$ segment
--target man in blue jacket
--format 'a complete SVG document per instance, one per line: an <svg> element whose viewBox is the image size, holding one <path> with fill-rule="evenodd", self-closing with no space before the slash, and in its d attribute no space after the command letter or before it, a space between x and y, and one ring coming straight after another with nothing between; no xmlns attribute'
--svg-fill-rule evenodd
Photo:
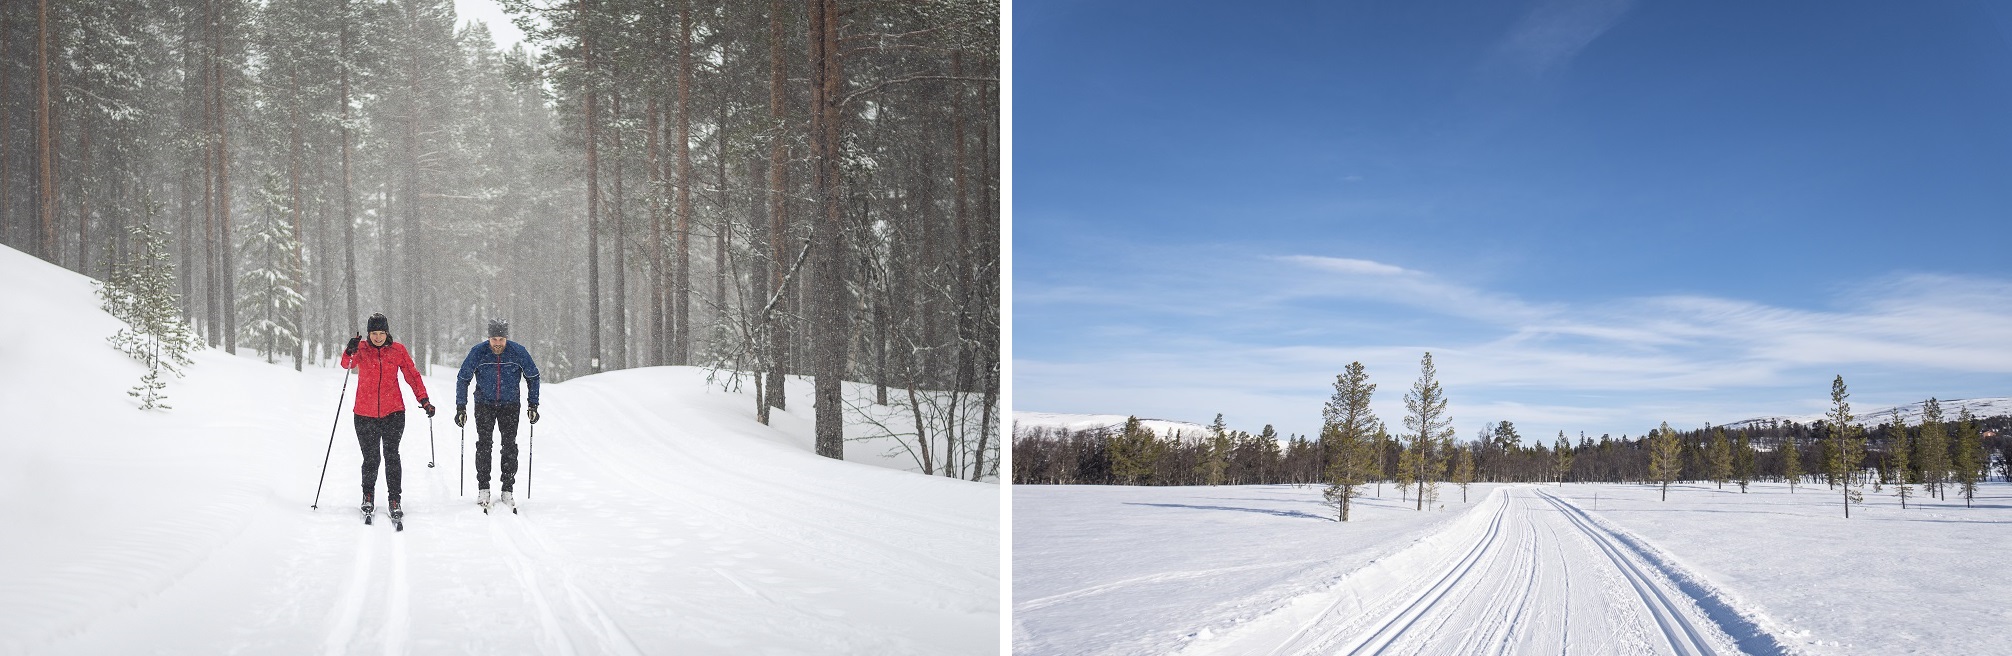
<svg viewBox="0 0 2012 656"><path fill-rule="evenodd" d="M477 381L475 397L475 415L478 434L476 461L479 504L486 510L491 506L490 483L491 430L500 428L503 445L501 449L501 503L514 508L512 489L518 462L516 438L520 403L518 384L519 378L528 381L527 416L533 425L539 421L539 372L527 350L517 342L508 340L508 321L493 318L489 323L487 340L472 347L461 366L457 378L455 424L464 428L467 418L467 393L470 379Z"/></svg>

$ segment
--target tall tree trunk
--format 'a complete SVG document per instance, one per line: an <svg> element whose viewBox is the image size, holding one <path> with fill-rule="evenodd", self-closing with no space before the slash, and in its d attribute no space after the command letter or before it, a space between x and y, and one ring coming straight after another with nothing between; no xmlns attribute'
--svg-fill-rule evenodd
<svg viewBox="0 0 2012 656"><path fill-rule="evenodd" d="M421 165L420 148L421 122L426 110L420 105L423 92L419 67L421 35L416 4L409 2L406 6L408 25L405 51L407 74L408 116L406 121L404 187L402 207L406 221L405 233L400 241L404 258L402 291L404 315L401 319L409 326L407 346L423 352L428 341L423 314L423 284L421 251L425 242L421 224L426 194L421 189ZM426 362L423 355L416 360Z"/></svg>
<svg viewBox="0 0 2012 656"><path fill-rule="evenodd" d="M770 203L769 222L769 296L780 296L783 291L788 248L785 237L787 219L786 194L787 132L785 98L786 69L784 57L783 0L771 0L769 20L770 78L770 149L768 198ZM777 409L786 409L785 378L788 339L784 321L772 315L763 318L769 338L767 362L769 367L764 404Z"/></svg>
<svg viewBox="0 0 2012 656"><path fill-rule="evenodd" d="M614 195L612 204L614 228L613 253L614 286L613 301L614 332L613 357L615 369L627 368L629 364L627 349L627 293L625 255L627 245L623 182L625 153L623 139L621 97L619 91L611 94L612 121L616 127L611 131L614 150Z"/></svg>
<svg viewBox="0 0 2012 656"><path fill-rule="evenodd" d="M37 69L37 133L40 192L39 201L41 236L37 254L52 263L57 260L55 225L56 197L55 191L54 134L50 81L48 0L40 0L38 4Z"/></svg>
<svg viewBox="0 0 2012 656"><path fill-rule="evenodd" d="M815 440L817 454L843 460L843 420L841 390L848 338L843 222L841 213L839 171L839 115L838 96L842 86L842 71L838 48L839 8L836 0L809 0L813 90L811 116L815 171L814 188L822 208L812 227L816 252L813 343Z"/></svg>
<svg viewBox="0 0 2012 656"><path fill-rule="evenodd" d="M647 364L654 366L667 364L664 359L666 336L664 296L665 292L664 278L665 274L663 243L664 216L662 198L663 180L661 167L659 105L656 94L652 93L645 104L646 143L651 221L650 244L650 338L646 346Z"/></svg>
<svg viewBox="0 0 2012 656"><path fill-rule="evenodd" d="M672 346L672 364L685 365L690 363L691 344L690 325L691 266L690 239L691 210L690 193L691 164L690 159L690 95L692 60L691 55L692 26L690 0L680 0L680 62L678 83L677 145L678 157L676 251L675 279L672 286L675 341Z"/></svg>
<svg viewBox="0 0 2012 656"><path fill-rule="evenodd" d="M303 147L301 129L298 69L297 64L289 75L291 90L289 174L291 226L294 242L292 269L295 274L294 288L304 290L306 285L303 253L304 235L302 228L301 160ZM304 317L306 303L296 306L294 319L296 343L294 355L294 366L297 372L302 370L305 356L307 324Z"/></svg>
<svg viewBox="0 0 2012 656"><path fill-rule="evenodd" d="M972 250L972 230L968 202L968 185L964 105L965 90L961 82L951 82L953 127L954 159L952 170L955 189L955 218L957 226L957 250L954 257L958 293L957 326L958 346L954 389L960 392L973 391L975 370L973 346L975 341L972 306L974 294L973 270L975 254ZM962 77L962 50L952 52L952 76Z"/></svg>
<svg viewBox="0 0 2012 656"><path fill-rule="evenodd" d="M344 243L344 276L346 292L346 313L339 325L352 332L360 316L356 273L353 198L351 159L349 64L349 0L342 0L341 7L340 49L341 181L340 191L342 206L341 220Z"/></svg>
<svg viewBox="0 0 2012 656"><path fill-rule="evenodd" d="M714 261L715 277L714 310L720 318L727 315L726 291L727 273L727 255L729 250L732 230L731 213L726 210L726 197L728 188L726 159L727 155L726 141L727 103L723 99L718 103L719 115L714 129L719 200L716 205L715 256Z"/></svg>
<svg viewBox="0 0 2012 656"><path fill-rule="evenodd" d="M231 210L231 189L229 181L230 155L229 151L227 98L223 70L223 29L221 18L217 26L217 57L213 63L216 80L214 91L217 111L216 120L218 139L219 236L220 240L221 269L218 273L222 289L225 352L231 354L236 354L238 326L235 308L235 260Z"/></svg>
<svg viewBox="0 0 2012 656"><path fill-rule="evenodd" d="M593 34L595 30L589 19L586 0L579 0L577 5L583 24L583 53L586 78L584 117L587 176L588 265L589 343L589 373L601 373L601 330L599 272L598 178L597 125L597 103L594 64Z"/></svg>
<svg viewBox="0 0 2012 656"><path fill-rule="evenodd" d="M80 173L77 180L76 189L79 200L77 243L78 258L76 270L89 276L88 257L90 243L89 230L91 219L91 183L93 176L91 150L91 133L92 123L88 112L79 112L76 123L79 136L79 149L81 154Z"/></svg>
<svg viewBox="0 0 2012 656"><path fill-rule="evenodd" d="M221 287L218 277L221 261L217 225L217 179L218 173L217 118L218 110L214 88L217 81L214 74L216 60L220 55L216 48L216 0L205 1L204 50L206 55L201 68L203 104L204 190L205 289L204 293L207 342L213 348L220 346L223 339L223 303L219 300Z"/></svg>

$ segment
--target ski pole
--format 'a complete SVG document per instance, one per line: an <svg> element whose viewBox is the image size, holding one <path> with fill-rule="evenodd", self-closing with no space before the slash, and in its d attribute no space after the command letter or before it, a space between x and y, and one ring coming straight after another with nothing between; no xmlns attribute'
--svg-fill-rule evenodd
<svg viewBox="0 0 2012 656"><path fill-rule="evenodd" d="M460 474L458 488L460 496L465 496L465 472L466 466L465 443L465 423L460 426L460 440L461 446L460 469Z"/></svg>
<svg viewBox="0 0 2012 656"><path fill-rule="evenodd" d="M339 398L336 415L332 425L328 446L325 451L324 464L318 481L317 490L314 501L311 505L311 509L318 509L318 498L325 481L326 470L332 450L333 437L338 426L343 403L346 399L346 388L350 373L350 369L345 369L345 373L342 390Z"/></svg>
<svg viewBox="0 0 2012 656"><path fill-rule="evenodd" d="M529 438L529 451L526 469L526 500L530 499L531 495L531 481L535 468L535 421L530 425Z"/></svg>
<svg viewBox="0 0 2012 656"><path fill-rule="evenodd" d="M434 442L433 417L430 414L428 418L429 432L429 457L428 468L434 468L436 464L436 460L437 452L435 451Z"/></svg>

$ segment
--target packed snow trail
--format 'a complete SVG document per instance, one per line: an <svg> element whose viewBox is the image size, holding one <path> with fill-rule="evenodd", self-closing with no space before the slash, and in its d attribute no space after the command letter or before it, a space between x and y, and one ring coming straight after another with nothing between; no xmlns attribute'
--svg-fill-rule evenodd
<svg viewBox="0 0 2012 656"><path fill-rule="evenodd" d="M1574 507L1535 487L1497 489L1488 500L1437 534L1349 576L1330 589L1303 596L1216 639L1193 642L1186 654L1270 654L1276 656L1326 654L1669 654L1699 656L1742 653L1736 643L1708 612L1665 574Z"/></svg>
<svg viewBox="0 0 2012 656"><path fill-rule="evenodd" d="M455 367L434 366L424 376L441 416L426 418L408 392L403 454L405 531L358 518L360 456L348 408L331 407L352 383L339 368L266 363L254 354L204 350L168 390L172 411L141 411L125 393L141 376L140 366L103 343L120 325L99 309L82 277L0 246L0 303L37 319L0 325L0 478L0 655L140 653L432 654L437 653L653 654L694 653L991 654L999 642L999 486L889 469L884 444L849 441L845 463L811 453L810 381L791 379L788 411L776 410L768 427L754 421L751 390L726 391L693 366L631 369L545 384L533 462L529 422L520 426L519 515L475 506L473 426L467 431L468 481L460 488L462 437L452 422ZM429 424L437 441L438 468L427 468ZM327 456L319 510L309 508Z"/></svg>

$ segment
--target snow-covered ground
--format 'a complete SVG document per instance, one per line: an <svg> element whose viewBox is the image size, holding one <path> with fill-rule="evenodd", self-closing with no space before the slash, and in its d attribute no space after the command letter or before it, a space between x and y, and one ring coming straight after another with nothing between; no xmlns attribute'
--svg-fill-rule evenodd
<svg viewBox="0 0 2012 656"><path fill-rule="evenodd" d="M648 368L594 375L543 387L542 423L522 426L521 514L483 514L474 504L472 450L465 497L458 485L461 435L452 424L453 369L435 367L424 381L443 411L431 423L412 406L403 442L406 531L360 524L359 453L344 400L318 510L310 509L342 391L356 392L340 369L290 367L206 349L167 391L173 411L141 411L125 391L139 381L141 367L103 342L120 324L99 310L86 279L0 247L0 501L0 654L435 653L752 653L995 654L1000 643L999 486L896 471L883 446L848 443L850 463L811 454L808 384L792 383L791 409L767 428L752 421L752 398L706 386L702 369Z"/></svg>
<svg viewBox="0 0 2012 656"><path fill-rule="evenodd" d="M2012 488L1994 482L1970 509L1955 500L1902 510L1890 496L1872 496L1844 520L1839 496L1820 486L1757 485L1747 494L1700 485L1674 486L1665 502L1656 488L1632 485L1473 486L1472 503L1459 504L1457 488L1442 512L1416 512L1387 495L1359 507L1360 522L1336 523L1313 486L1169 487L1017 486L1014 490L1013 642L1015 654L1319 654L1350 653L1821 654L1996 653L2012 638L2012 590L2002 584L2003 545L2012 539Z"/></svg>

